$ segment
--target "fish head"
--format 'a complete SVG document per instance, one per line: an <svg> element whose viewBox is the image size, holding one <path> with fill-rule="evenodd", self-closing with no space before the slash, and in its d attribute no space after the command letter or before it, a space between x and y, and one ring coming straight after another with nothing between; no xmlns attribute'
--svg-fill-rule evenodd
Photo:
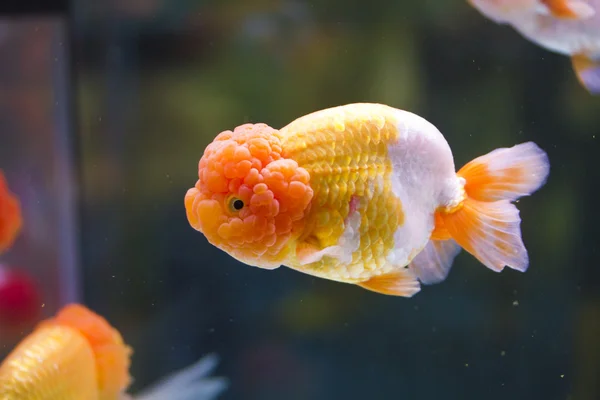
<svg viewBox="0 0 600 400"><path fill-rule="evenodd" d="M187 218L192 227L203 233L209 242L245 264L270 269L279 267L294 247L295 240L300 234L313 197L309 173L293 160L282 157L282 148L279 132L265 124L244 124L231 131L221 132L206 149L199 163L198 178L195 186L187 191L185 202Z"/></svg>
<svg viewBox="0 0 600 400"><path fill-rule="evenodd" d="M484 15L498 23L509 23L525 16L537 13L544 6L541 0L467 0L471 5Z"/></svg>

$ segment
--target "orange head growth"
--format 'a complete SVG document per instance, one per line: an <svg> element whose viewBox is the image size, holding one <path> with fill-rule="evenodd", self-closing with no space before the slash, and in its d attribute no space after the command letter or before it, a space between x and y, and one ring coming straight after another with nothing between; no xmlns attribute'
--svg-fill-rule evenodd
<svg viewBox="0 0 600 400"><path fill-rule="evenodd" d="M129 374L131 348L124 344L121 334L109 324L105 319L79 304L71 304L66 306L53 318L41 323L67 326L77 330L86 338L95 356L99 399L117 399L127 388L132 380Z"/></svg>
<svg viewBox="0 0 600 400"><path fill-rule="evenodd" d="M19 201L15 195L9 191L2 171L0 169L0 253L1 253L8 249L13 243L22 226L21 210Z"/></svg>
<svg viewBox="0 0 600 400"><path fill-rule="evenodd" d="M278 267L292 248L293 239L299 235L313 195L309 182L310 175L294 161L282 157L282 148L278 131L264 124L244 124L231 131L221 132L206 149L199 163L199 178L194 188L189 189L185 197L187 218L192 226L203 233L209 242L246 264L267 268Z"/></svg>

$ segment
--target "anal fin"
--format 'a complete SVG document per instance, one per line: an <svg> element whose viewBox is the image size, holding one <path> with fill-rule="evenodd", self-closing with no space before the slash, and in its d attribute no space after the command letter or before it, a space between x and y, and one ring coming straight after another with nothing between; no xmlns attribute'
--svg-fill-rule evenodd
<svg viewBox="0 0 600 400"><path fill-rule="evenodd" d="M423 284L433 284L441 282L445 280L451 268L453 261L462 248L453 240L448 240L430 240L425 247L410 263L409 267L415 274Z"/></svg>
<svg viewBox="0 0 600 400"><path fill-rule="evenodd" d="M574 55L571 59L573 68L580 83L593 95L600 95L600 60L595 60L585 55L578 54L580 55Z"/></svg>
<svg viewBox="0 0 600 400"><path fill-rule="evenodd" d="M383 275L375 276L366 281L358 283L357 285L368 290L387 295L407 297L411 297L420 291L420 284L415 274L408 268L400 268L398 269Z"/></svg>

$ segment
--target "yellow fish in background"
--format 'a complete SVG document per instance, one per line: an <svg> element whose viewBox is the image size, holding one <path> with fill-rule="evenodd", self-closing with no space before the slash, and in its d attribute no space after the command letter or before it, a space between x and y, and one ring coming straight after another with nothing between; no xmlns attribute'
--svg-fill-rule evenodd
<svg viewBox="0 0 600 400"><path fill-rule="evenodd" d="M444 137L431 123L412 113L378 104L351 104L323 110L303 116L278 131L264 124L246 124L219 134L206 149L199 163L198 180L185 196L185 207L189 223L204 234L209 242L245 264L270 269L283 265L314 276L358 285L380 293L409 297L420 291L420 283L429 284L444 280L461 246L490 269L501 272L505 265L522 272L528 268L528 255L521 238L519 211L511 201L530 194L543 185L550 170L546 153L532 142L495 150L470 162L456 174L452 152Z"/></svg>
<svg viewBox="0 0 600 400"><path fill-rule="evenodd" d="M131 381L129 372L131 349L124 343L120 334L103 318L81 305L73 304L65 307L53 318L43 322L10 353L0 366L0 399L5 400L184 400L203 400L212 399L225 388L223 379L201 380L214 366L216 362L215 358L205 357L195 364L172 375L141 395L129 396L125 392Z"/></svg>
<svg viewBox="0 0 600 400"><path fill-rule="evenodd" d="M471 5L480 11L483 15L500 24L509 24L525 37L531 41L551 51L571 57L573 67L581 84L591 93L595 95L600 94L600 0L468 0Z"/></svg>

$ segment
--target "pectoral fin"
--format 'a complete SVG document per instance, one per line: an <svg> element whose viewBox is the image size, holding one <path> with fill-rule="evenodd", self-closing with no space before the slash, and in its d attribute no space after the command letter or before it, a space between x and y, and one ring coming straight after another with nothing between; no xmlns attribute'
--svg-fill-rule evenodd
<svg viewBox="0 0 600 400"><path fill-rule="evenodd" d="M399 268L399 269L389 273L373 277L366 281L358 283L358 285L368 290L387 295L407 297L411 297L420 291L420 284L415 274L409 268Z"/></svg>
<svg viewBox="0 0 600 400"><path fill-rule="evenodd" d="M590 18L595 15L595 9L590 5L584 1L580 0L543 0L543 2L548 8L553 16L564 19L579 19L581 20Z"/></svg>
<svg viewBox="0 0 600 400"><path fill-rule="evenodd" d="M307 241L300 243L297 248L296 253L296 257L300 265L305 265L320 261L325 256L333 257L343 263L348 264L352 261L352 254L360 247L360 234L359 230L361 222L361 217L359 211L353 210L344 222L345 226L344 231L338 240L336 245L326 247L321 249L316 245Z"/></svg>
<svg viewBox="0 0 600 400"><path fill-rule="evenodd" d="M600 60L594 60L585 55L575 55L571 58L574 71L576 72L577 77L580 82L592 95L600 95Z"/></svg>
<svg viewBox="0 0 600 400"><path fill-rule="evenodd" d="M327 256L338 259L341 262L347 264L352 261L352 251L348 252L342 245L338 245L330 246L320 249L316 246L310 243L301 243L297 246L296 255L296 259L300 265L306 265L318 262L325 256Z"/></svg>

